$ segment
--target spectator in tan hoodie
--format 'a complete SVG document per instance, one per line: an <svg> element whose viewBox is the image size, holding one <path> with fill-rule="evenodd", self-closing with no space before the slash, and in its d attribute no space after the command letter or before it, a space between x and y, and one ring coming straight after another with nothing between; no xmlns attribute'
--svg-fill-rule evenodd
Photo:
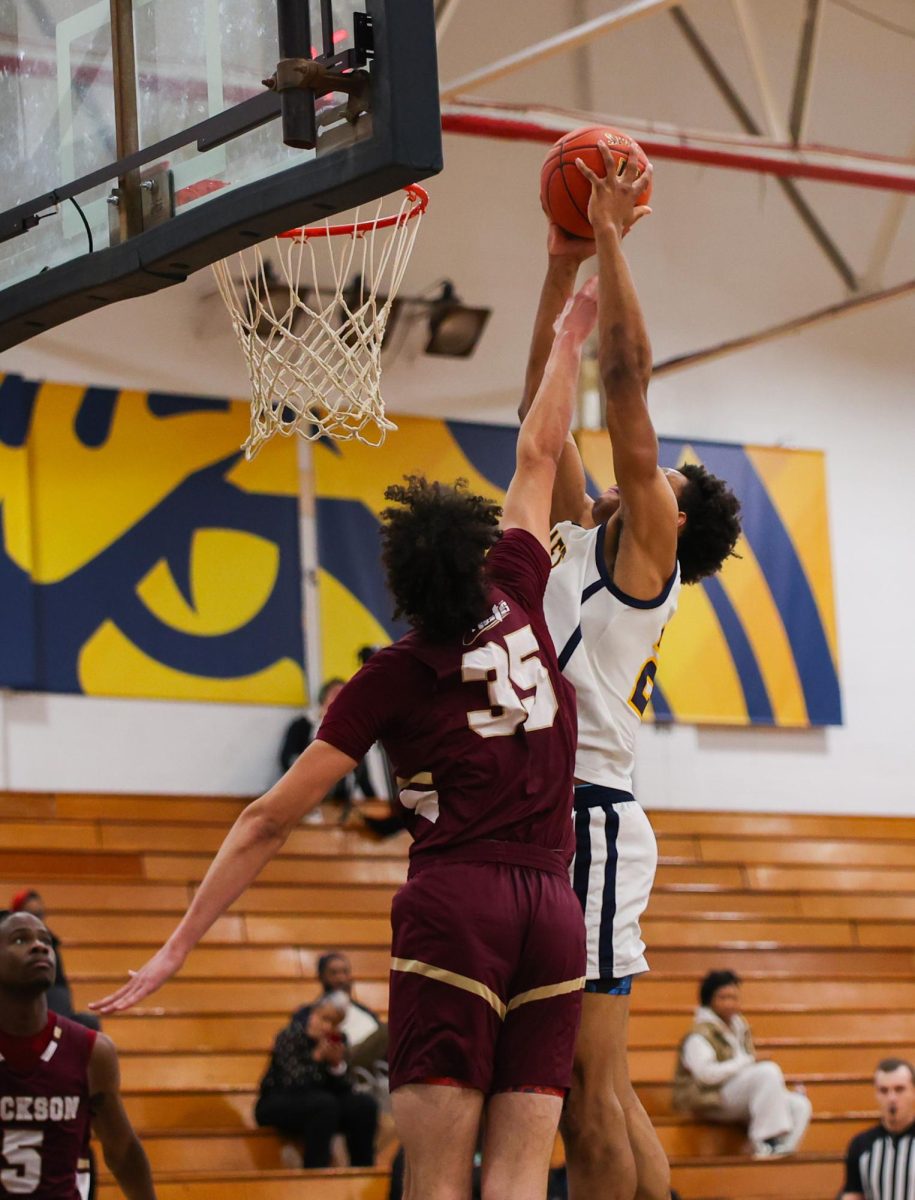
<svg viewBox="0 0 915 1200"><path fill-rule="evenodd" d="M810 1120L811 1106L807 1096L787 1088L781 1068L774 1062L757 1058L749 1025L740 1011L740 980L733 971L711 971L700 984L700 1004L691 1030L681 1043L674 1086L674 1103L677 1108L707 1121L746 1123L755 1158L787 1156L797 1150Z"/></svg>

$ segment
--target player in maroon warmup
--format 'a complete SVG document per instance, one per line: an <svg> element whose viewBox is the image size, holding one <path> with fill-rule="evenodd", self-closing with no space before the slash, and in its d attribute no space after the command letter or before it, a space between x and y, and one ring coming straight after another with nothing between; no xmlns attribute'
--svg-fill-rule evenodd
<svg viewBox="0 0 915 1200"><path fill-rule="evenodd" d="M487 1200L542 1200L562 1100L569 1085L584 971L582 912L570 888L572 775L576 733L574 694L562 677L543 616L543 593L549 573L549 516L553 480L571 422L582 344L596 321L595 287L588 284L564 311L541 388L519 434L516 468L499 521L498 506L466 490L414 478L386 493L394 504L383 517L383 558L396 605L414 632L373 656L334 701L314 741L277 785L243 812L225 841L182 922L163 948L118 992L93 1006L103 1012L121 1011L150 993L178 970L195 944L279 850L300 819L380 739L400 779L399 801L414 839L408 881L394 900L390 1014L390 1073L395 1119L405 1147L410 1200L464 1200L470 1196L474 1150L486 1105L483 1193Z"/></svg>
<svg viewBox="0 0 915 1200"><path fill-rule="evenodd" d="M119 1071L116 1051L109 1038L48 1010L46 994L54 981L56 961L50 931L31 913L0 914L0 1197L29 1196L36 1200L87 1200L90 1185L89 1160L90 1125L101 1141L106 1161L128 1200L156 1200L148 1160L125 1113L119 1093Z"/></svg>

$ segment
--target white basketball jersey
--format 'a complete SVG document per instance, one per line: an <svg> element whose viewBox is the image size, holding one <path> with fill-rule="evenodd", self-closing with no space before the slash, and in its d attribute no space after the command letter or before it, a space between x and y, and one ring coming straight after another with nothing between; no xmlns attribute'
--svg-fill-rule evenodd
<svg viewBox="0 0 915 1200"><path fill-rule="evenodd" d="M575 767L576 777L583 781L632 792L635 736L654 686L660 642L667 623L676 610L680 584L679 565L658 598L644 602L626 595L613 584L607 569L604 554L605 525L587 530L569 521L556 524L551 535L552 568L545 595L545 613L563 674L576 687L578 714L578 744Z"/></svg>

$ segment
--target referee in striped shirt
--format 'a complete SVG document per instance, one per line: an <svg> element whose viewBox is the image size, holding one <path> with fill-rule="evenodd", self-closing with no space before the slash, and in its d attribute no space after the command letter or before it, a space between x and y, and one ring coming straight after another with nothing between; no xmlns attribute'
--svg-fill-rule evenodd
<svg viewBox="0 0 915 1200"><path fill-rule="evenodd" d="M875 1091L881 1119L879 1124L853 1138L848 1147L846 1166L846 1179L841 1200L915 1200L915 1068L909 1061L889 1057L878 1064L875 1075Z"/></svg>

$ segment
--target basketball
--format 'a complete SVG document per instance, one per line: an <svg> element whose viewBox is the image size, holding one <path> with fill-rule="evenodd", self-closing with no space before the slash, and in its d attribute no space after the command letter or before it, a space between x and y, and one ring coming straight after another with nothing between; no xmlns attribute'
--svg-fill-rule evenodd
<svg viewBox="0 0 915 1200"><path fill-rule="evenodd" d="M597 125L578 129L563 136L551 147L541 170L540 196L543 209L547 216L569 234L583 238L590 238L594 235L587 215L592 186L576 166L576 158L580 158L597 175L604 176L605 169L599 146L600 139L609 139L611 152L617 164L617 171L621 173L626 164L630 139L622 132L612 127ZM644 171L649 163L644 151L636 144L640 171ZM640 199L640 204L648 204L652 190L650 183Z"/></svg>

